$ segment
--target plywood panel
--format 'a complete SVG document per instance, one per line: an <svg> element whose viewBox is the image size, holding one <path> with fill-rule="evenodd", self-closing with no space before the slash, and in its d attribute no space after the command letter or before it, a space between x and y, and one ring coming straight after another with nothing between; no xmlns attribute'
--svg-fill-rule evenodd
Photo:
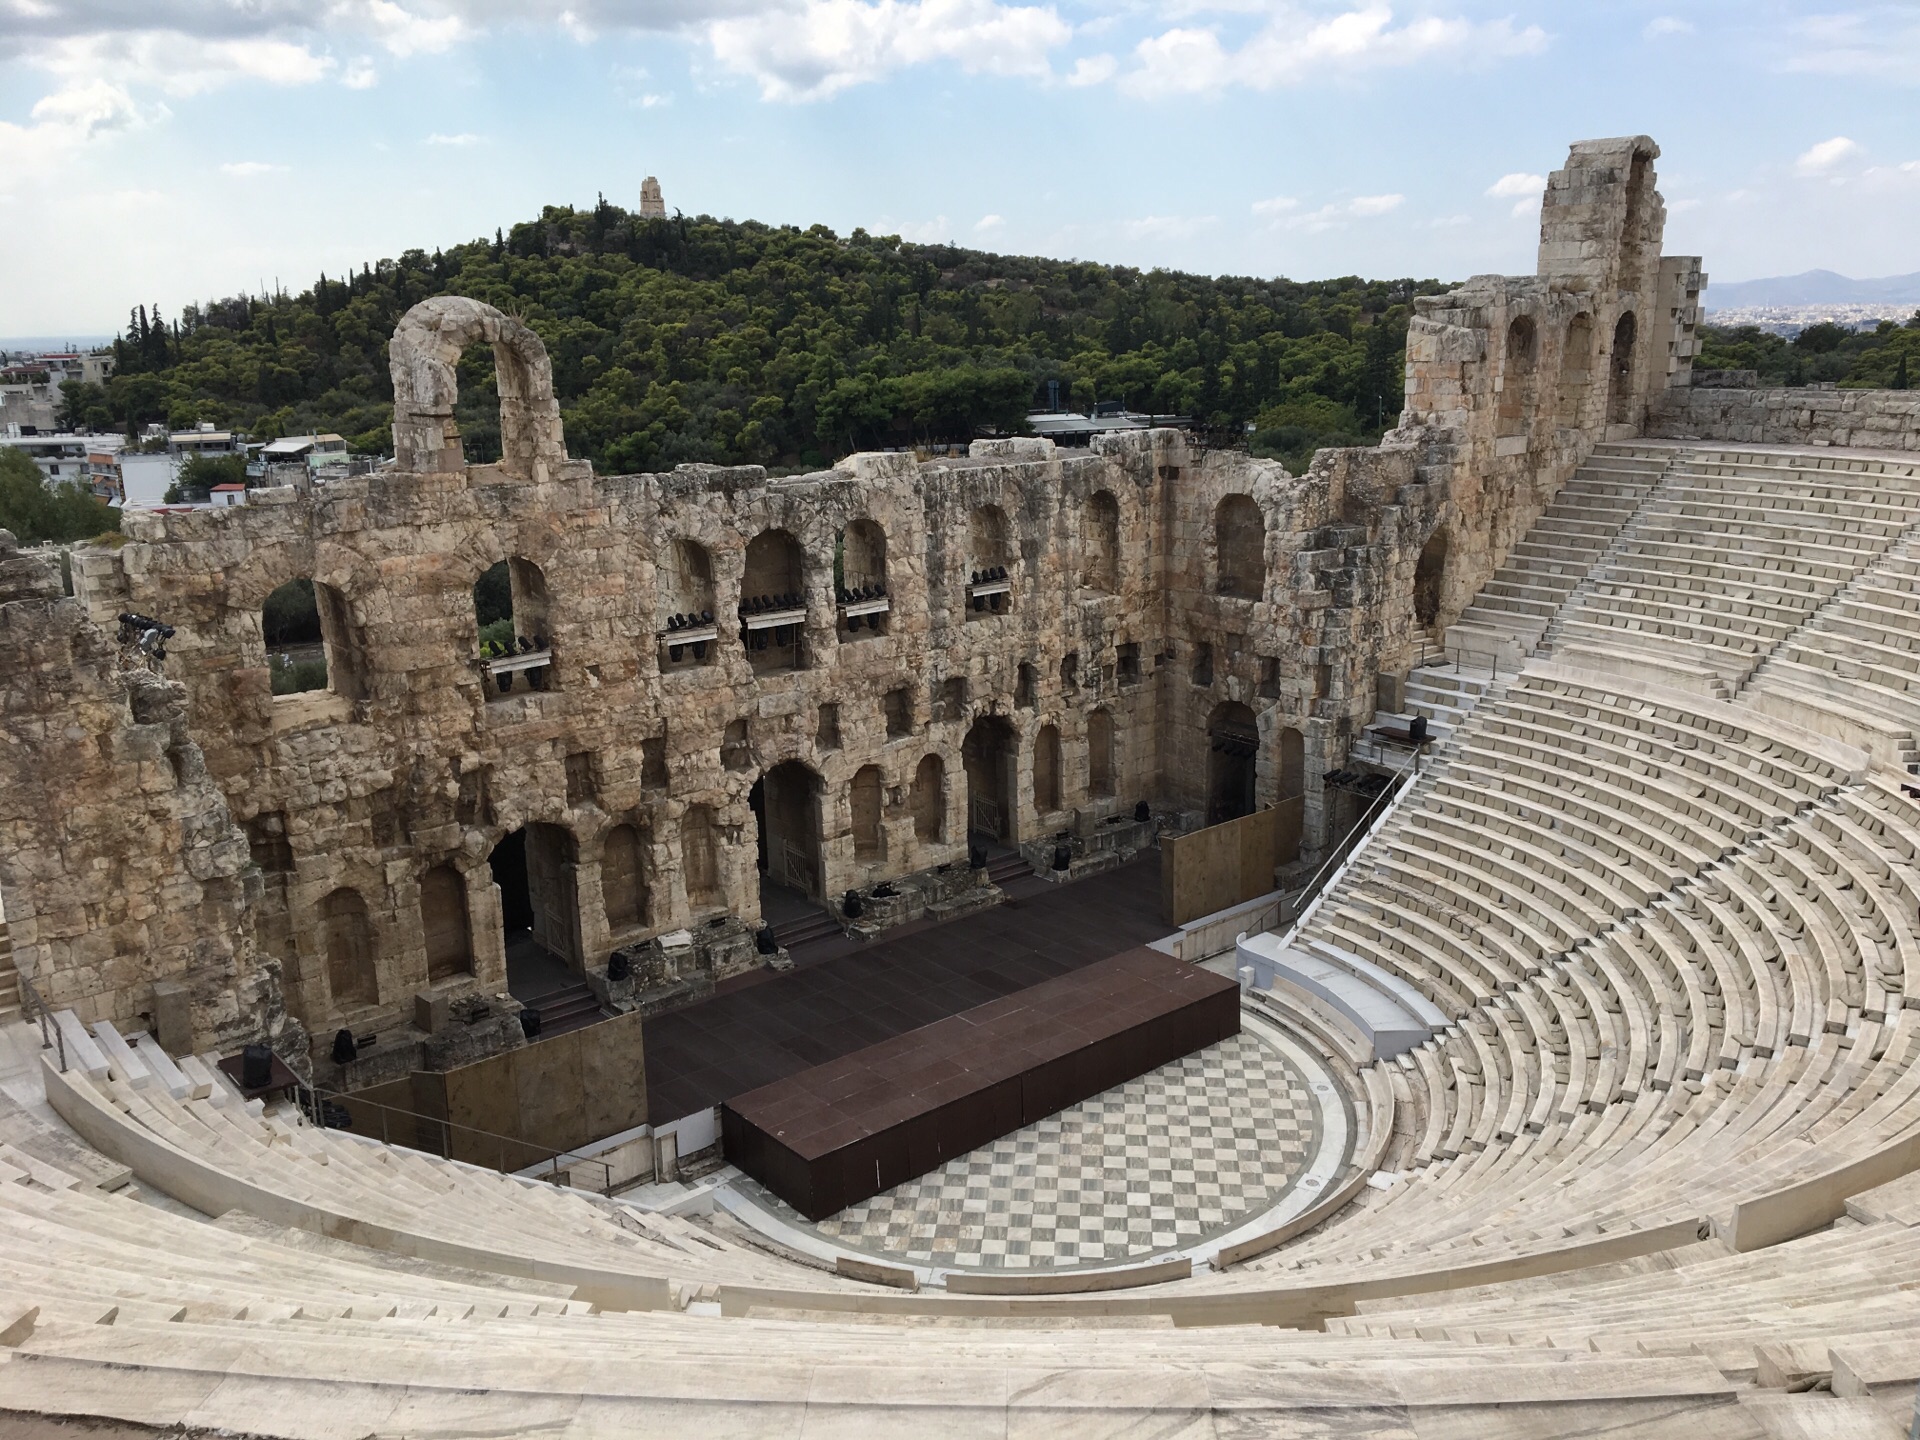
<svg viewBox="0 0 1920 1440"><path fill-rule="evenodd" d="M1295 800L1278 809L1269 809L1162 841L1162 910L1169 924L1177 925L1271 891L1275 864L1280 863L1280 839L1290 828L1293 853L1298 854L1300 801Z"/></svg>

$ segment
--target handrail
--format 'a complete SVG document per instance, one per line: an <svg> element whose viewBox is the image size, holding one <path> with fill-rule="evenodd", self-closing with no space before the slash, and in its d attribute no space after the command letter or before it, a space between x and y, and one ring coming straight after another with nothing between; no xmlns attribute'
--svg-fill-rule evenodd
<svg viewBox="0 0 1920 1440"><path fill-rule="evenodd" d="M64 1035L53 1020L52 1013L26 974L16 969L16 979L20 997L23 1018L37 1018L40 1027L42 1048L57 1048L60 1070L64 1074L68 1067Z"/></svg>
<svg viewBox="0 0 1920 1440"><path fill-rule="evenodd" d="M1411 766L1397 786L1390 786L1381 792L1301 890L1301 895L1312 897L1283 938L1282 947L1290 945L1297 934L1317 910L1337 873L1329 878L1328 871L1337 864L1341 866L1382 827L1404 797L1412 791L1419 777L1421 766L1421 755L1416 751ZM1368 818L1376 807L1382 807L1381 812L1368 825Z"/></svg>
<svg viewBox="0 0 1920 1440"><path fill-rule="evenodd" d="M387 1119L389 1113L404 1116L418 1125L440 1126L442 1158L451 1160L451 1132L456 1130L498 1142L499 1161L495 1168L502 1173L513 1173L529 1167L518 1165L508 1166L505 1146L519 1146L542 1157L547 1168L542 1178L558 1184L563 1161L569 1170L575 1165L585 1163L600 1166L604 1182L597 1192L607 1196L613 1189L612 1166L607 1162L571 1151L562 1152L536 1143L394 1106L323 1087L306 1086L298 1100L300 1110L312 1124L325 1128L323 1104L330 1099L381 1111L381 1142L393 1146ZM418 1146L401 1146L412 1150Z"/></svg>

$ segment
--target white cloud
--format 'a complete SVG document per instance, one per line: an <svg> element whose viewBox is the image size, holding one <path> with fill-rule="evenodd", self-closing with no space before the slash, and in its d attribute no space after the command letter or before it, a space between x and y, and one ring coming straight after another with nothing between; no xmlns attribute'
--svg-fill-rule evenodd
<svg viewBox="0 0 1920 1440"><path fill-rule="evenodd" d="M1052 7L1001 5L994 0L802 0L796 7L714 21L705 32L716 59L727 69L754 79L767 100L802 101L822 99L852 86L875 81L896 70L940 60L956 63L966 72L1043 77L1050 74L1049 51L1069 41L1072 31Z"/></svg>
<svg viewBox="0 0 1920 1440"><path fill-rule="evenodd" d="M482 143L484 137L468 132L451 134L433 133L426 137L425 143L429 145L460 148L469 147Z"/></svg>
<svg viewBox="0 0 1920 1440"><path fill-rule="evenodd" d="M30 110L28 125L0 121L0 153L7 157L4 173L13 182L56 173L79 147L136 126L143 117L124 88L97 78L73 83L39 100Z"/></svg>
<svg viewBox="0 0 1920 1440"><path fill-rule="evenodd" d="M1118 62L1112 55L1103 53L1097 55L1077 58L1073 70L1066 76L1066 84L1077 87L1101 84L1112 78L1118 68Z"/></svg>
<svg viewBox="0 0 1920 1440"><path fill-rule="evenodd" d="M470 34L466 21L456 14L447 14L429 18L409 11L392 0L353 0L339 6L330 18L371 34L392 56L403 58L419 53L441 53ZM572 12L563 12L560 19L563 25Z"/></svg>
<svg viewBox="0 0 1920 1440"><path fill-rule="evenodd" d="M1851 11L1813 16L1795 23L1787 33L1781 51L1780 68L1787 71L1888 80L1909 86L1920 84L1920 21L1911 5L1879 4Z"/></svg>
<svg viewBox="0 0 1920 1440"><path fill-rule="evenodd" d="M1187 239L1219 223L1216 216L1149 216L1123 222L1122 228L1130 237L1145 239Z"/></svg>
<svg viewBox="0 0 1920 1440"><path fill-rule="evenodd" d="M1802 176L1814 176L1827 174L1844 161L1860 153L1862 147L1846 136L1837 136L1816 144L1800 155L1795 162L1795 171Z"/></svg>
<svg viewBox="0 0 1920 1440"><path fill-rule="evenodd" d="M1250 206L1253 214L1265 216L1275 216L1284 214L1297 208L1300 202L1293 197L1278 196L1255 202Z"/></svg>
<svg viewBox="0 0 1920 1440"><path fill-rule="evenodd" d="M32 52L32 63L72 82L111 73L119 83L153 88L172 96L194 96L237 80L254 80L277 86L295 86L323 81L338 65L331 56L316 53L303 42L265 37L210 39L174 32L150 30L70 37Z"/></svg>
<svg viewBox="0 0 1920 1440"><path fill-rule="evenodd" d="M1404 202L1405 196L1395 193L1370 196L1355 197L1349 204L1348 209L1351 214L1358 217L1371 217L1387 214L1398 208Z"/></svg>
<svg viewBox="0 0 1920 1440"><path fill-rule="evenodd" d="M631 103L635 108L646 109L663 108L672 105L672 94L650 93L644 93L635 97Z"/></svg>
<svg viewBox="0 0 1920 1440"><path fill-rule="evenodd" d="M1522 172L1514 172L1502 176L1484 192L1488 197L1503 198L1523 197L1536 198L1546 189L1546 176Z"/></svg>
<svg viewBox="0 0 1920 1440"><path fill-rule="evenodd" d="M264 174L284 171L287 167L280 164L257 161L226 162L219 166L220 171L227 175L239 178L248 178Z"/></svg>
<svg viewBox="0 0 1920 1440"><path fill-rule="evenodd" d="M363 57L351 62L341 76L341 84L347 88L355 90L363 90L370 89L378 83L378 74L370 60Z"/></svg>
<svg viewBox="0 0 1920 1440"><path fill-rule="evenodd" d="M987 214L977 221L973 227L975 233L984 235L1004 228L1006 223L1003 217L997 214Z"/></svg>
<svg viewBox="0 0 1920 1440"><path fill-rule="evenodd" d="M1682 18L1662 15L1654 18L1647 23L1643 30L1643 37L1648 40L1656 40L1668 37L1692 34L1695 30L1693 23Z"/></svg>
<svg viewBox="0 0 1920 1440"><path fill-rule="evenodd" d="M884 217L870 228L874 235L896 235L906 241L927 244L945 243L953 238L953 229L948 217L943 214L926 221L897 221Z"/></svg>
<svg viewBox="0 0 1920 1440"><path fill-rule="evenodd" d="M1485 22L1426 16L1395 26L1390 6L1372 3L1323 20L1286 0L1282 0L1277 13L1237 50L1229 50L1212 28L1177 27L1139 42L1134 53L1136 67L1121 78L1122 87L1134 95L1151 96L1212 92L1234 84L1265 91L1323 77L1342 77L1450 56L1482 61L1538 53L1548 43L1546 33L1537 26L1517 27L1508 19Z"/></svg>

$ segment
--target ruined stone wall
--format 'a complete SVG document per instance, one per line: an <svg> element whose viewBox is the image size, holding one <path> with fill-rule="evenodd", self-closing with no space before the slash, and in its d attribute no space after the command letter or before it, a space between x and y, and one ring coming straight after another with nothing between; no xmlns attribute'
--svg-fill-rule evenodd
<svg viewBox="0 0 1920 1440"><path fill-rule="evenodd" d="M1401 423L1446 429L1455 448L1453 472L1439 520L1445 563L1435 628L1445 630L1600 439L1638 435L1653 400L1689 382L1703 277L1697 258L1660 255L1665 214L1652 167L1659 148L1645 136L1575 143L1564 168L1552 173L1543 202L1538 274L1528 277L1478 276L1445 295L1417 298L1407 348L1407 404Z"/></svg>
<svg viewBox="0 0 1920 1440"><path fill-rule="evenodd" d="M1864 390L1829 388L1757 388L1692 387L1667 391L1650 406L1646 433L1654 437L1789 445L1834 446L1911 451L1920 450L1920 391Z"/></svg>
<svg viewBox="0 0 1920 1440"><path fill-rule="evenodd" d="M0 670L7 682L0 714L0 886L17 964L49 1005L138 1030L157 1009L156 984L180 987L188 1004L188 1022L173 1043L204 1049L280 1029L284 1023L277 967L255 951L250 912L260 896L245 843L191 736L182 687L155 676L88 620L79 602L63 597L57 562L49 555L19 553L9 532L0 531Z"/></svg>

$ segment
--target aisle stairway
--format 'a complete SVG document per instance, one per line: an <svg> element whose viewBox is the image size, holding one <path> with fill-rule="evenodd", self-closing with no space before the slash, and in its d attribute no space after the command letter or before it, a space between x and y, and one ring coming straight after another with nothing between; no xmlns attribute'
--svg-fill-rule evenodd
<svg viewBox="0 0 1920 1440"><path fill-rule="evenodd" d="M1556 612L1609 549L1661 481L1669 459L1622 444L1602 444L1567 483L1444 637L1447 651L1483 664L1496 657L1502 665L1515 666L1536 650Z"/></svg>

